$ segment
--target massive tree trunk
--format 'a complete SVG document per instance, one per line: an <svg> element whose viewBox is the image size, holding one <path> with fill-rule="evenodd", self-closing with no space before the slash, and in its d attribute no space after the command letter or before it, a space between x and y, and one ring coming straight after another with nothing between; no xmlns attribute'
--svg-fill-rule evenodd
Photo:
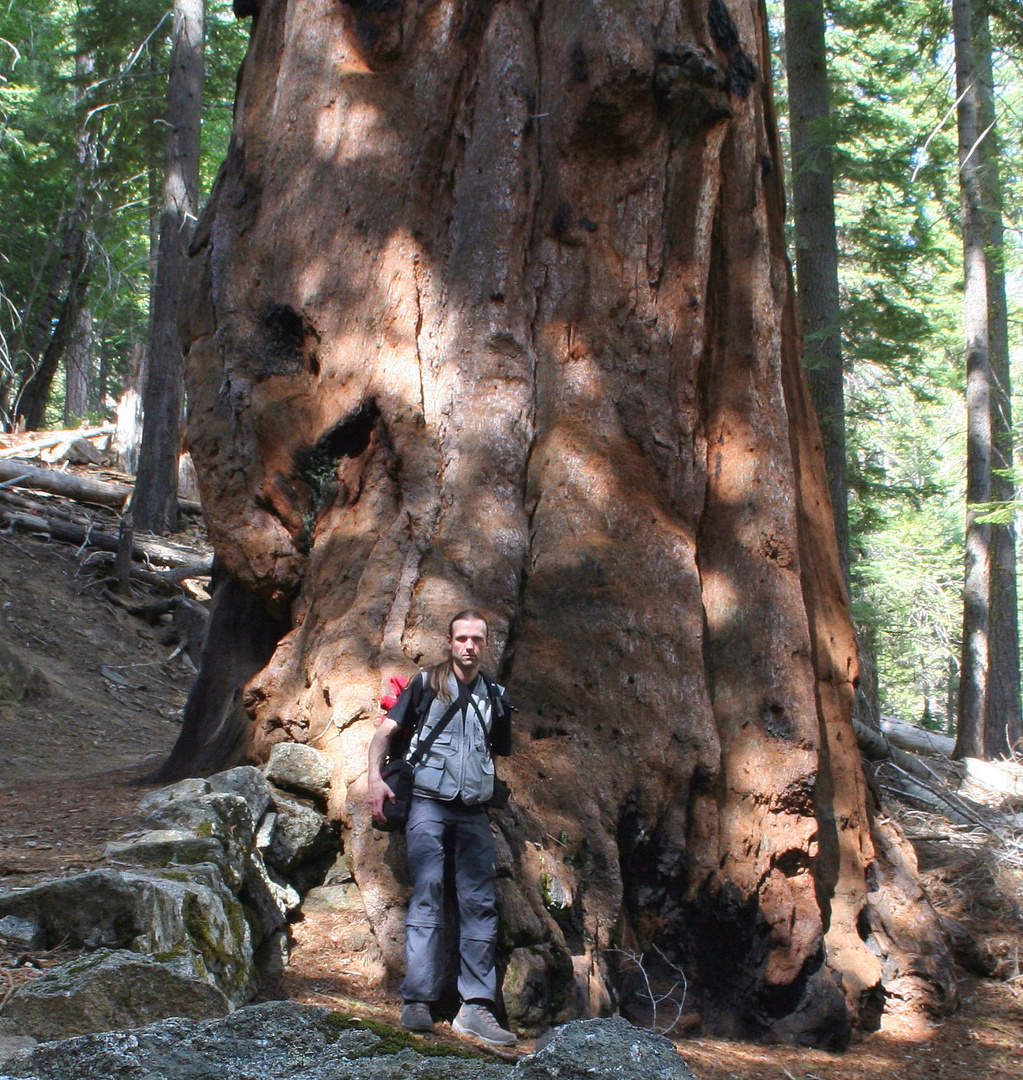
<svg viewBox="0 0 1023 1080"><path fill-rule="evenodd" d="M667 957L689 973L691 999L714 1029L841 1045L852 1028L875 1024L885 980L950 994L944 946L899 840L873 823L850 718L857 654L838 559L820 441L802 372L783 230L783 198L762 10L755 1L438 0L375 5L327 0L264 0L240 80L233 143L195 238L187 339L190 438L216 552L233 576L291 628L245 691L256 757L280 738L314 742L337 757L347 790L345 839L377 941L392 969L401 965L402 890L391 868L401 842L370 830L364 757L388 678L437 657L447 618L469 602L490 616L496 667L520 709L510 809L498 815L507 875L500 878L506 994L512 1019L537 1021L605 1007L626 987L613 948Z"/></svg>
<svg viewBox="0 0 1023 1080"><path fill-rule="evenodd" d="M188 262L188 248L198 207L200 131L204 38L204 0L173 0L173 43L170 62L163 197L156 273L151 290L151 317L145 381L142 389L143 427L132 513L137 527L162 534L177 529L177 481L182 429L184 359L178 332L178 309Z"/></svg>

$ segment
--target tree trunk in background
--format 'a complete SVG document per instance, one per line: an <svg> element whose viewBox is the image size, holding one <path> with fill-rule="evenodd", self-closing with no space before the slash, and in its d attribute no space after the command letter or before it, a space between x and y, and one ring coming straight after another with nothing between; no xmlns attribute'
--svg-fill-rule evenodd
<svg viewBox="0 0 1023 1080"><path fill-rule="evenodd" d="M14 409L15 421L20 423L24 430L38 430L44 427L47 407L54 379L69 342L73 337L78 321L79 306L86 290L85 270L87 259L84 210L83 216L74 218L69 226L69 234L65 249L70 249L66 280L66 289L57 318L51 329L44 349L20 388Z"/></svg>
<svg viewBox="0 0 1023 1080"><path fill-rule="evenodd" d="M797 285L803 332L803 362L821 430L840 557L847 582L849 567L848 502L846 472L845 409L833 168L833 137L830 125L825 22L823 0L785 0L785 36L790 126Z"/></svg>
<svg viewBox="0 0 1023 1080"><path fill-rule="evenodd" d="M66 427L73 418L83 418L88 410L90 377L91 371L93 342L92 311L88 308L82 308L77 314L76 327L64 355L65 369L65 389L64 422Z"/></svg>
<svg viewBox="0 0 1023 1080"><path fill-rule="evenodd" d="M967 380L966 401L967 415L966 555L964 588L963 649L960 683L956 756L986 757L1002 750L988 743L987 732L987 681L990 650L991 526L978 522L976 505L991 502L991 374L989 358L987 270L983 200L979 173L980 93L974 55L974 38L970 0L952 0L955 53L963 246L964 252L964 314Z"/></svg>
<svg viewBox="0 0 1023 1080"><path fill-rule="evenodd" d="M853 1028L876 1026L884 991L951 995L946 952L932 912L911 876L912 853L872 817L850 717L857 663L817 427L803 376L783 232L783 197L762 5L753 1L440 0L373 5L320 0L264 0L239 84L233 141L195 239L186 335L190 433L211 537L227 570L290 628L244 691L256 757L282 738L312 742L337 758L346 847L379 948L393 971L403 964L403 890L393 871L401 842L369 828L364 760L388 677L437 658L448 618L469 602L490 616L495 664L519 708L517 752L505 767L514 801L496 817L506 869L500 880L505 1002L514 1023L533 1024L630 1004L616 947L656 961L655 946L688 973L690 998L714 1030L841 1046Z"/></svg>
<svg viewBox="0 0 1023 1080"><path fill-rule="evenodd" d="M1009 472L1014 466L1009 337L1004 258L1002 187L999 168L1001 148L995 125L994 85L991 36L987 14L978 15L975 54L980 93L979 128L987 133L980 145L980 179L985 237L991 403L992 453L991 497L994 502L1011 503L1015 498L1015 486ZM985 746L1015 748L1023 737L1020 690L1020 671L1015 522L991 524L990 646Z"/></svg>
<svg viewBox="0 0 1023 1080"><path fill-rule="evenodd" d="M36 430L44 425L46 406L63 351L77 318L77 310L84 291L82 278L87 264L86 233L92 201L92 196L85 175L80 175L76 182L76 190L71 209L60 224L62 228L59 257L51 273L46 295L42 302L26 347L21 383L13 407L13 420L25 430Z"/></svg>
<svg viewBox="0 0 1023 1080"><path fill-rule="evenodd" d="M157 270L151 293L151 313L147 376L142 390L143 430L132 512L137 528L166 534L177 529L177 473L181 442L183 398L183 357L178 330L178 306L188 259L188 248L197 211L204 30L204 0L173 0L174 25L168 97L166 157Z"/></svg>

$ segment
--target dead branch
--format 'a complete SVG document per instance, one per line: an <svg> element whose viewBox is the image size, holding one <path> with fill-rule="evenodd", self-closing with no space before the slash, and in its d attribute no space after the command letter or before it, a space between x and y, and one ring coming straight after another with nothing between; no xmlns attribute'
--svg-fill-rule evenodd
<svg viewBox="0 0 1023 1080"><path fill-rule="evenodd" d="M869 727L854 719L853 724L859 748L864 755L872 761L889 760L898 765L901 770L925 782L932 778L934 774L927 766L912 754L894 745L884 733Z"/></svg>
<svg viewBox="0 0 1023 1080"><path fill-rule="evenodd" d="M677 1026L682 1017L688 985L685 975L677 965L669 961L661 949L655 945L653 949L677 978L670 988L663 995L654 992L649 974L643 964L643 958L631 951L611 947L605 951L621 955L637 969L642 979L644 987L643 995L650 1003L652 1013L651 1030L659 1034L668 1034ZM676 1012L670 1024L663 1027L657 1026L657 1015L660 1008L666 1004L673 1006Z"/></svg>
<svg viewBox="0 0 1023 1080"><path fill-rule="evenodd" d="M55 430L16 437L17 441L14 445L0 449L0 459L23 456L26 452L30 453L55 446L79 438L90 439L116 433L116 425L109 423L90 428Z"/></svg>
<svg viewBox="0 0 1023 1080"><path fill-rule="evenodd" d="M0 460L0 483L8 482L14 486L59 495L83 503L92 503L113 507L120 510L132 493L132 486L115 482L95 480L73 473L41 468L16 460ZM201 513L201 506L197 502L179 499L179 510L188 513Z"/></svg>
<svg viewBox="0 0 1023 1080"><path fill-rule="evenodd" d="M954 751L955 740L949 736L921 728L886 716L881 716L881 730L891 744L912 753L950 757Z"/></svg>
<svg viewBox="0 0 1023 1080"><path fill-rule="evenodd" d="M118 535L112 532L48 516L38 515L6 514L9 526L37 533L47 533L52 539L113 553L118 551ZM188 573L179 573L175 581L161 576L158 580L172 584L187 577L209 574L209 566L205 563L198 567L195 562L195 551L183 545L175 545L171 540L135 537L132 546L133 557L140 562L151 562L170 567L187 569ZM137 576L133 567L133 576Z"/></svg>
<svg viewBox="0 0 1023 1080"><path fill-rule="evenodd" d="M16 481L15 486L61 495L79 502L93 503L120 508L131 494L132 488L122 484L88 479L75 474L40 468L17 461L0 460L0 481Z"/></svg>
<svg viewBox="0 0 1023 1080"><path fill-rule="evenodd" d="M908 773L892 761L886 764L903 777L907 796L923 802L933 808L937 807L939 812L959 823L977 826L997 836L999 832L988 824L973 807L950 791L939 778L936 785Z"/></svg>

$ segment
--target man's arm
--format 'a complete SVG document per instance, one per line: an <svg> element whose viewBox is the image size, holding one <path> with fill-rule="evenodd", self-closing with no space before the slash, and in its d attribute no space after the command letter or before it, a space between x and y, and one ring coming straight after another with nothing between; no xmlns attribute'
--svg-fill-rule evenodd
<svg viewBox="0 0 1023 1080"><path fill-rule="evenodd" d="M381 824L385 822L383 811L384 800L394 800L395 794L381 778L381 769L386 757L391 737L399 725L397 721L385 716L380 723L369 746L368 757L368 780L369 800L374 820Z"/></svg>

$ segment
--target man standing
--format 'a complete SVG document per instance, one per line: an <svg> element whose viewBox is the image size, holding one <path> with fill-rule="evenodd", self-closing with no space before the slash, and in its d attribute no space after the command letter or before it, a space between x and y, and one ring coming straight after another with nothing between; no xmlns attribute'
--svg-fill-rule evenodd
<svg viewBox="0 0 1023 1080"><path fill-rule="evenodd" d="M502 689L479 670L489 640L487 622L478 612L467 610L456 614L448 627L448 659L411 680L374 735L369 748L368 779L370 803L375 821L384 822L383 805L395 796L380 775L392 736L399 732L409 743L409 759L416 762L412 798L405 833L413 889L406 920L407 973L402 985L402 1024L408 1031L432 1030L431 1004L439 997L443 980L444 871L445 841L450 840L454 855L454 875L460 918L460 966L458 988L462 1003L451 1027L499 1046L516 1043L516 1035L502 1028L492 1013L498 987L494 961L497 930L494 878L495 847L485 806L494 792L494 755L507 755L511 749L510 709ZM419 761L416 747L427 747Z"/></svg>

